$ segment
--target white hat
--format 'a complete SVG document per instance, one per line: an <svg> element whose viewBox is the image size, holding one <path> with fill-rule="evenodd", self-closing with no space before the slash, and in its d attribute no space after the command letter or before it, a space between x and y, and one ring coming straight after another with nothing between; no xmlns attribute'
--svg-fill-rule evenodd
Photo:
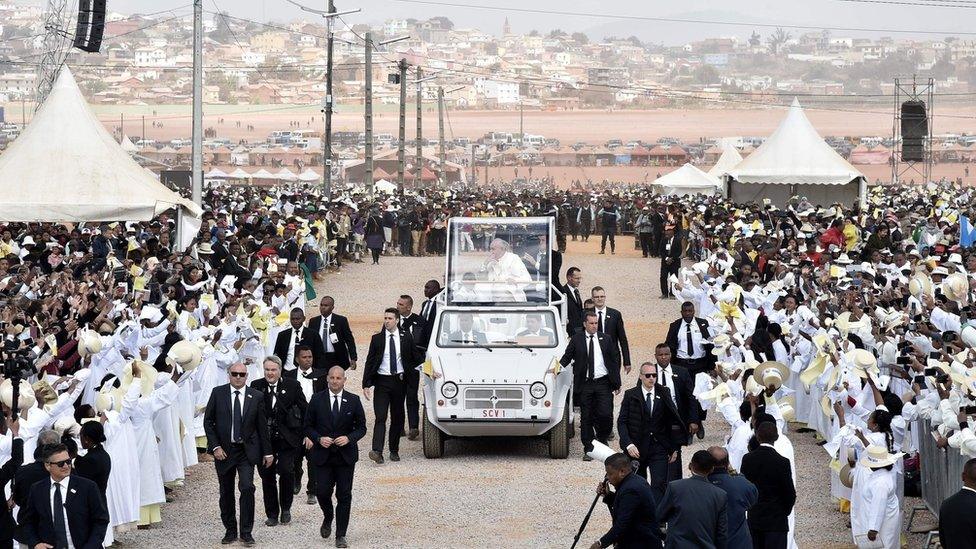
<svg viewBox="0 0 976 549"><path fill-rule="evenodd" d="M938 266L933 269L933 270L931 274L934 276L938 275L945 276L949 276L949 273L947 268L943 266Z"/></svg>
<svg viewBox="0 0 976 549"><path fill-rule="evenodd" d="M968 298L969 282L968 277L961 273L953 273L943 280L941 285L942 293L950 300L959 302L964 301Z"/></svg>
<svg viewBox="0 0 976 549"><path fill-rule="evenodd" d="M953 264L962 265L963 263L962 256L958 253L951 253L948 259L948 262Z"/></svg>
<svg viewBox="0 0 976 549"><path fill-rule="evenodd" d="M36 405L36 399L31 385L25 380L20 380L19 386L18 407L21 412L29 409ZM13 404L13 385L11 379L5 379L0 384L0 401L6 408L11 408Z"/></svg>
<svg viewBox="0 0 976 549"><path fill-rule="evenodd" d="M909 290L912 296L919 298L921 294L932 295L933 284L931 279L927 275L921 274L916 274L909 282Z"/></svg>
<svg viewBox="0 0 976 549"><path fill-rule="evenodd" d="M604 463L608 458L616 453L613 449L596 440L592 441L593 449L586 453L595 460Z"/></svg>
<svg viewBox="0 0 976 549"><path fill-rule="evenodd" d="M202 352L199 346L187 340L183 340L174 344L167 353L166 359L166 363L172 366L178 366L185 372L191 371L197 367L202 361Z"/></svg>
<svg viewBox="0 0 976 549"><path fill-rule="evenodd" d="M790 371L786 365L777 361L767 361L760 364L754 369L753 378L763 387L768 387L771 385L778 389L785 381L789 379Z"/></svg>
<svg viewBox="0 0 976 549"><path fill-rule="evenodd" d="M861 457L859 463L868 468L882 468L893 465L905 454L901 453L889 453L885 447L876 445L869 445Z"/></svg>
<svg viewBox="0 0 976 549"><path fill-rule="evenodd" d="M92 355L98 354L102 349L102 342L100 336L95 332L87 330L78 337L77 352L82 358Z"/></svg>
<svg viewBox="0 0 976 549"><path fill-rule="evenodd" d="M53 429L61 435L68 434L73 437L77 437L80 433L80 426L71 415L66 415L59 418L53 425Z"/></svg>
<svg viewBox="0 0 976 549"><path fill-rule="evenodd" d="M867 378L869 373L874 373L876 377L879 372L877 365L877 360L873 353L864 349L854 349L846 353L846 358L852 362L854 366L854 373L862 378Z"/></svg>
<svg viewBox="0 0 976 549"><path fill-rule="evenodd" d="M976 348L976 327L971 325L967 325L962 328L960 335L963 342L970 348Z"/></svg>
<svg viewBox="0 0 976 549"><path fill-rule="evenodd" d="M162 318L162 313L159 308L154 306L148 305L144 305L140 313L139 320L148 320L153 323L158 323Z"/></svg>
<svg viewBox="0 0 976 549"><path fill-rule="evenodd" d="M122 388L126 390L135 379L132 372L133 364L138 364L140 384L141 389L140 393L142 397L147 397L153 392L156 379L159 373L152 365L140 360L135 360L128 363L123 367L122 378Z"/></svg>
<svg viewBox="0 0 976 549"><path fill-rule="evenodd" d="M850 259L847 253L842 253L835 261L836 264L849 265L853 263L853 260Z"/></svg>

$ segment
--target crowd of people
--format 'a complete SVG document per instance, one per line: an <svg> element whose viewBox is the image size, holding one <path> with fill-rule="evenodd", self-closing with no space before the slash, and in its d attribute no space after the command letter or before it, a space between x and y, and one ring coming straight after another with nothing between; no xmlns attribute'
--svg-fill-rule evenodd
<svg viewBox="0 0 976 549"><path fill-rule="evenodd" d="M668 523L668 547L704 532L674 501L699 492L681 485L680 449L704 434L706 416L721 416L728 423L727 445L693 456L691 472L730 494L712 531L716 546L793 546L792 494L796 474L789 437L816 436L823 442L837 505L851 515L852 539L862 547L900 547L901 497L918 489L918 438L935 436L939 443L976 457L976 436L970 416L976 413L975 327L970 325L976 258L960 245L960 220L971 217L972 191L944 185L873 188L866 208L838 204L819 206L798 197L787 206L735 204L718 197L661 197L642 185L560 190L544 185L420 191L379 198L353 193L326 204L317 193L296 187L253 189L218 185L207 190L202 230L185 253L175 250L175 219L88 225L11 223L0 228L0 328L4 331L0 483L12 483L13 508L0 508L0 547L13 543L83 546L109 545L119 532L161 522L164 507L198 461L216 461L226 542L253 541L254 469L261 475L267 527L291 521L290 506L306 475L306 496L323 507L321 534L344 546L358 442L367 432L359 397L344 388L344 370L358 367L356 344L347 320L334 311L342 296L316 296L315 282L350 260L445 253L447 220L459 216L555 216L557 250L565 251L566 241L600 235L601 251L613 254L625 233L645 256L661 257L661 297L682 299L682 313L649 362L637 366L640 384L628 390L616 415L612 395L632 366L622 318L598 286L581 296L579 269L566 271L568 347L562 363L573 370L584 450L615 442L641 475L649 473L655 540L660 522ZM364 368L364 393L391 418L388 435L373 427L370 459L397 461L400 432L416 439L420 363L439 285L433 280L419 315L406 295L385 313L384 330L374 336ZM950 532L970 515L946 513L958 522L943 529L943 547L966 547ZM491 253L492 240L471 235L471 247ZM42 510L59 499L69 511L62 517ZM916 431L920 417L935 427L931 434ZM234 504L234 484L241 491L240 518ZM627 544L611 533L600 544ZM310 304L320 311L309 323L305 315ZM742 477L758 491L750 500ZM611 501L618 510L633 499Z"/></svg>

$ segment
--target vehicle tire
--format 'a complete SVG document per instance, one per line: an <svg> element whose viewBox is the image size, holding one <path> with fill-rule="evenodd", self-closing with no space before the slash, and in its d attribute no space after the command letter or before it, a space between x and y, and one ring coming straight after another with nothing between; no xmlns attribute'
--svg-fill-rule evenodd
<svg viewBox="0 0 976 549"><path fill-rule="evenodd" d="M552 428L549 433L549 456L554 459L566 459L569 454L569 433L570 429L569 416L569 408L565 406L561 421Z"/></svg>
<svg viewBox="0 0 976 549"><path fill-rule="evenodd" d="M444 445L444 435L436 426L431 423L428 417L426 407L424 407L423 416L423 426L422 439L424 456L429 459L436 459L443 457Z"/></svg>

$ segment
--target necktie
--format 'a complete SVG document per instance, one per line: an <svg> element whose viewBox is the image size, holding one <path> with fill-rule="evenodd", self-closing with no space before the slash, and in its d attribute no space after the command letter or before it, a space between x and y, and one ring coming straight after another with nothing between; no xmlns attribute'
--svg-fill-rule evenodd
<svg viewBox="0 0 976 549"><path fill-rule="evenodd" d="M465 342L465 343L471 345L474 341L471 332L466 332L463 338L462 338Z"/></svg>
<svg viewBox="0 0 976 549"><path fill-rule="evenodd" d="M397 355L396 351L394 335L392 333L389 337L389 353L390 369L391 375L397 375Z"/></svg>
<svg viewBox="0 0 976 549"><path fill-rule="evenodd" d="M651 393L647 393L645 397L645 404L649 415L651 415L653 411L653 394Z"/></svg>
<svg viewBox="0 0 976 549"><path fill-rule="evenodd" d="M56 549L67 549L68 545L68 540L66 526L64 518L64 513L62 496L60 483L55 483L55 492L53 498L53 519L56 541Z"/></svg>
<svg viewBox="0 0 976 549"><path fill-rule="evenodd" d="M605 333L603 312L601 311L602 312L598 312L598 324L599 332L601 333Z"/></svg>
<svg viewBox="0 0 976 549"><path fill-rule="evenodd" d="M578 289L574 288L574 292L576 304L577 307L582 308L582 303Z"/></svg>
<svg viewBox="0 0 976 549"><path fill-rule="evenodd" d="M240 390L234 390L235 394L232 425L233 429L233 441L237 443L242 442L242 436L241 432L242 428L242 407L240 397Z"/></svg>
<svg viewBox="0 0 976 549"><path fill-rule="evenodd" d="M686 330L687 344L687 354L689 358L693 357L694 355L693 341L691 329L691 324L689 321L686 325L687 331Z"/></svg>
<svg viewBox="0 0 976 549"><path fill-rule="evenodd" d="M594 345L593 339L594 339L593 335L588 335L588 346L587 353L588 351L587 370L587 380L594 380L595 370Z"/></svg>
<svg viewBox="0 0 976 549"><path fill-rule="evenodd" d="M339 410L339 408L338 395L334 394L333 397L334 401L332 407L332 414L334 418L338 416Z"/></svg>

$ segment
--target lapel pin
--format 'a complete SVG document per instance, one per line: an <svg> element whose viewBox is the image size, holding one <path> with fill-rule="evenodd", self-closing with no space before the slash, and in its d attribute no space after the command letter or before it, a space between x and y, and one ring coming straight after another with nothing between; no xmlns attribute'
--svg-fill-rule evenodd
<svg viewBox="0 0 976 549"><path fill-rule="evenodd" d="M68 491L71 493L76 493L76 490L73 488Z"/></svg>

